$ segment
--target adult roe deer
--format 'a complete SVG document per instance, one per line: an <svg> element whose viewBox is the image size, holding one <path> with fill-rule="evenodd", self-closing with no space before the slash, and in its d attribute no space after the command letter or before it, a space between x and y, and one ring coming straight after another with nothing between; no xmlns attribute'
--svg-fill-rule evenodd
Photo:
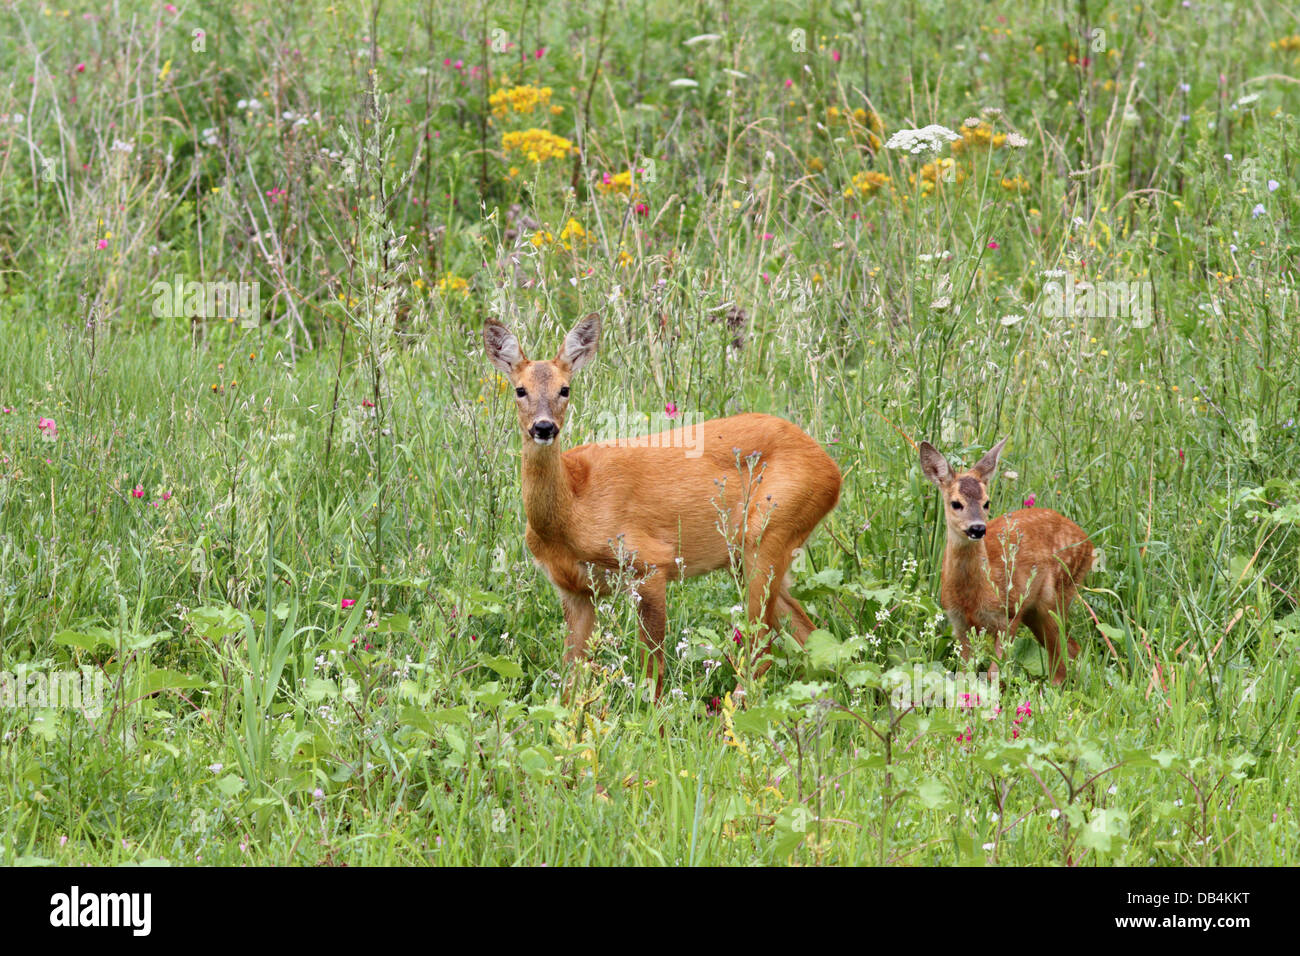
<svg viewBox="0 0 1300 956"><path fill-rule="evenodd" d="M1059 628L1065 626L1069 607L1084 576L1093 567L1094 547L1080 527L1054 510L1036 507L1014 511L989 521L988 484L1006 442L1004 437L967 472L955 475L946 460L928 441L920 443L921 470L941 491L947 528L947 542L943 558L940 600L960 641L963 659L970 660L969 629L992 632L995 657L1001 657L1000 642L1003 635L1013 638L1023 622L1047 652L1053 683L1059 686L1066 677L1066 665L1060 649ZM1068 638L1069 657L1076 657L1080 646ZM996 673L996 664L990 667L990 678Z"/></svg>
<svg viewBox="0 0 1300 956"><path fill-rule="evenodd" d="M514 386L519 426L523 434L522 479L527 547L560 594L567 626L565 662L582 659L596 618L593 598L609 591L608 576L629 563L634 571L641 635L649 654L657 698L662 695L667 583L730 566L734 548L746 575L748 620L764 622L759 632L774 638L782 615L791 617L795 637L802 643L815 626L789 591L787 574L793 553L837 502L842 481L838 466L817 442L792 423L766 414L744 414L703 422L688 442L681 429L630 440L583 445L564 451L558 440L569 404L571 378L596 354L601 325L600 316L592 313L570 330L554 360L529 361L512 332L495 320L487 320L483 333L488 359Z"/></svg>

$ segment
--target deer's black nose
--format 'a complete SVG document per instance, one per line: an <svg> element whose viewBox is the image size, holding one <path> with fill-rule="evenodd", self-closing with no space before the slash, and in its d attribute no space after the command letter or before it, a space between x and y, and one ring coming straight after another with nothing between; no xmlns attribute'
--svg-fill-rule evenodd
<svg viewBox="0 0 1300 956"><path fill-rule="evenodd" d="M558 433L558 427L553 422L546 420L540 420L534 423L530 429L530 435L537 441L548 442L555 438Z"/></svg>
<svg viewBox="0 0 1300 956"><path fill-rule="evenodd" d="M969 526L966 532L968 536L973 539L980 539L984 537L986 530L986 526L983 524L974 524Z"/></svg>

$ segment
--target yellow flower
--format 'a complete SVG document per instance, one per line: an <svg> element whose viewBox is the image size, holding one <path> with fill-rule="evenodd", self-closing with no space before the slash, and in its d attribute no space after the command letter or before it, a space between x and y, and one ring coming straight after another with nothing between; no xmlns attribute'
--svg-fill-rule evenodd
<svg viewBox="0 0 1300 956"><path fill-rule="evenodd" d="M534 128L529 130L508 132L503 135L502 142L503 151L507 154L517 151L523 153L527 160L534 163L540 163L552 158L561 158L578 152L571 141L542 129Z"/></svg>
<svg viewBox="0 0 1300 956"><path fill-rule="evenodd" d="M436 290L441 294L445 295L451 293L458 292L467 298L469 294L469 285L466 279L456 276L452 273L448 273L436 283Z"/></svg>
<svg viewBox="0 0 1300 956"><path fill-rule="evenodd" d="M988 122L982 121L973 126L963 126L960 131L962 139L952 143L952 149L954 153L959 152L968 147L979 148L1000 148L1005 144L1006 135L1002 133L995 133Z"/></svg>
<svg viewBox="0 0 1300 956"><path fill-rule="evenodd" d="M529 239L530 243L539 248L544 245L554 243L554 236L549 230L537 230Z"/></svg>
<svg viewBox="0 0 1300 956"><path fill-rule="evenodd" d="M509 112L532 114L538 106L548 106L552 95L552 88L548 87L539 88L528 85L520 85L508 89L503 88L489 96L489 104L494 114L503 118Z"/></svg>
<svg viewBox="0 0 1300 956"><path fill-rule="evenodd" d="M560 234L560 239L564 244L566 249L571 249L572 245L570 240L577 243L585 243L590 240L586 231L582 225L574 218L570 218L566 223Z"/></svg>
<svg viewBox="0 0 1300 956"><path fill-rule="evenodd" d="M890 177L877 171L864 171L853 175L851 185L845 189L843 195L848 198L858 194L865 196L873 194L880 188L890 183Z"/></svg>
<svg viewBox="0 0 1300 956"><path fill-rule="evenodd" d="M627 170L612 176L608 174L603 175L601 181L597 183L597 189L604 194L616 193L626 195L633 195L635 191L631 170Z"/></svg>
<svg viewBox="0 0 1300 956"><path fill-rule="evenodd" d="M1030 183L1026 180L1018 175L1014 175L1011 177L1003 177L1000 183L1003 189L1014 192L1027 193L1030 189Z"/></svg>

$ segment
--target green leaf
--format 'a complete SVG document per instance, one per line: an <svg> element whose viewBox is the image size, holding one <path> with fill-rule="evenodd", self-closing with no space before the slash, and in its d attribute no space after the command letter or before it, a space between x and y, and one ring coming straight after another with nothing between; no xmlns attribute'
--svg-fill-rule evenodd
<svg viewBox="0 0 1300 956"><path fill-rule="evenodd" d="M490 668L502 677L511 678L522 678L524 674L522 667L515 661L507 657L483 656L481 663Z"/></svg>
<svg viewBox="0 0 1300 956"><path fill-rule="evenodd" d="M228 797L233 797L245 789L245 783L241 778L231 772L220 778L216 781L216 785L220 791Z"/></svg>
<svg viewBox="0 0 1300 956"><path fill-rule="evenodd" d="M139 677L134 685L135 695L140 696L146 696L166 690L191 689L205 686L205 682L180 672L162 669L148 671Z"/></svg>
<svg viewBox="0 0 1300 956"><path fill-rule="evenodd" d="M55 643L79 648L86 651L91 652L102 646L115 647L116 643L111 633L104 628L92 627L82 631L64 630L54 635L53 639Z"/></svg>

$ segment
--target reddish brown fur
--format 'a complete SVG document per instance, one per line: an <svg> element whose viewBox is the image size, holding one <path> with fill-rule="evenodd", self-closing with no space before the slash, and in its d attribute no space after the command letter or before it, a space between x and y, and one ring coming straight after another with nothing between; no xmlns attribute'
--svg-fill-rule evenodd
<svg viewBox="0 0 1300 956"><path fill-rule="evenodd" d="M550 362L529 362L505 328L493 322L484 329L490 357L527 396L517 400L524 445L522 471L527 546L559 592L567 622L566 660L582 659L594 622L593 598L607 591L606 573L618 571L620 549L636 576L642 637L649 650L657 697L662 692L667 583L729 566L733 547L742 558L748 582L748 616L774 632L782 615L791 616L795 635L802 644L814 625L789 591L786 576L793 553L838 501L841 479L838 467L817 442L789 421L757 413L702 422L688 440L680 431L665 433L652 442L642 438L623 446L585 445L562 451L559 441L540 445L532 436L539 420L561 427L567 406L557 392L593 354L600 321L593 315L572 331L559 355Z"/></svg>
<svg viewBox="0 0 1300 956"><path fill-rule="evenodd" d="M1064 626L1077 588L1094 563L1094 548L1081 528L1061 514L1046 508L1022 509L986 522L988 495L987 487L1005 439L965 473L953 474L946 461L929 443L921 443L922 470L941 490L948 531L942 571L940 600L961 642L963 658L970 659L969 629L993 633L995 655L1000 657L1002 636L1013 636L1023 622L1047 652L1053 683L1062 684L1067 672L1060 646L1060 627ZM967 532L982 525L986 528L982 538L972 539ZM1078 656L1078 643L1067 639L1069 657Z"/></svg>

